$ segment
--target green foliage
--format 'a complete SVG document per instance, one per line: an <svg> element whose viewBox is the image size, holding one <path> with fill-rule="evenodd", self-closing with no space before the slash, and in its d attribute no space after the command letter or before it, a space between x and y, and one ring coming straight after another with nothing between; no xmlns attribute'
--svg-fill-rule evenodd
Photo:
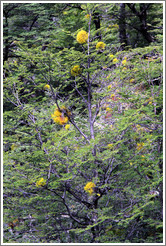
<svg viewBox="0 0 166 246"><path fill-rule="evenodd" d="M29 15L33 14L27 23L28 28L35 15L38 21L34 25L33 31L28 32L23 40L24 34L22 29L17 30L20 36L12 50L16 56L4 60L4 164L4 242L11 243L88 243L162 243L162 137L162 102L163 98L162 67L162 49L160 41L147 46L146 42L136 48L130 47L126 50L121 50L118 38L118 30L114 12L119 12L119 4L33 4L10 5L16 10L9 17L12 31L16 37L19 37L13 26L20 22L20 12L25 14L22 22L24 26ZM60 125L54 122L51 116L54 112L57 107L62 117L68 117L69 128L65 128L65 124ZM79 44L76 40L76 36L79 30L86 30L89 34L89 38L86 44ZM96 45L99 40L99 33L106 46L104 50L97 50ZM83 189L88 182L94 182L93 192L88 193ZM81 67L78 75L71 74L71 69L77 65ZM152 21L154 8L152 5L148 21ZM100 28L96 29L97 18L101 19ZM10 4L4 4L5 12L9 8ZM110 33L107 25L112 25ZM49 90L44 89L44 85L48 85ZM138 10L140 5L136 4Z"/></svg>

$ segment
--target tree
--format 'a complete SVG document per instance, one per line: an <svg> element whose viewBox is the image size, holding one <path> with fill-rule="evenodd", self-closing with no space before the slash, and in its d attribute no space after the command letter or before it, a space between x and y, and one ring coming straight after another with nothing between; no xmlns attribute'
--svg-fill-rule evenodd
<svg viewBox="0 0 166 246"><path fill-rule="evenodd" d="M72 6L61 5L57 7L70 12L70 27L65 26L69 17L67 12L62 17L58 16L58 26L49 30L49 38L46 49L42 49L43 43L35 45L20 41L15 42L16 58L8 59L4 66L4 103L13 105L4 112L4 202L5 242L47 242L51 243L82 242L161 242L162 238L162 73L162 49L158 45L116 52L118 51L108 43L110 33L106 31L106 24L97 31L92 15L97 12L101 5L95 4L81 4L81 8ZM73 23L77 24L77 19L81 25L74 33ZM97 39L99 30L103 41ZM38 4L29 6L35 9ZM46 6L51 9L54 5ZM13 234L8 231L9 227Z"/></svg>
<svg viewBox="0 0 166 246"><path fill-rule="evenodd" d="M119 35L122 51L124 48L124 47L128 45L126 30L126 25L125 21L126 23L125 7L125 3L121 3L120 6L119 22Z"/></svg>

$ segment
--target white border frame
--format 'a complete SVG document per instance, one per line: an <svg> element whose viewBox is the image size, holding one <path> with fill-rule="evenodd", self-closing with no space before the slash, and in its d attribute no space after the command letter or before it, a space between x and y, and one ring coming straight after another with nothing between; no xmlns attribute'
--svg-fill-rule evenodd
<svg viewBox="0 0 166 246"><path fill-rule="evenodd" d="M163 189L163 239L163 243L3 243L3 208L2 210L3 204L3 151L3 87L1 89L1 142L2 146L1 151L1 205L1 245L165 245L165 191L165 146L165 113L165 1L132 1L111 1L107 0L101 1L68 1L44 1L40 0L34 1L14 1L10 0L12 1L1 1L1 82L2 80L1 86L3 86L3 63L2 64L3 58L3 3L41 3L39 2L46 3L108 3L123 3L121 2L128 3L148 3L162 3L163 5L163 59L163 80L164 84L163 89Z"/></svg>

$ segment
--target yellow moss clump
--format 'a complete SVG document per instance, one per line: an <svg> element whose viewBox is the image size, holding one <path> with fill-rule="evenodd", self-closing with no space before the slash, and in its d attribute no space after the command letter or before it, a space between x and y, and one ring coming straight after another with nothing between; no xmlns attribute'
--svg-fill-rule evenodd
<svg viewBox="0 0 166 246"><path fill-rule="evenodd" d="M69 13L67 11L63 11L63 15L67 15Z"/></svg>
<svg viewBox="0 0 166 246"><path fill-rule="evenodd" d="M109 91L112 87L112 85L108 85L107 89L108 87Z"/></svg>
<svg viewBox="0 0 166 246"><path fill-rule="evenodd" d="M114 145L111 143L107 145L107 148L112 149Z"/></svg>
<svg viewBox="0 0 166 246"><path fill-rule="evenodd" d="M144 145L144 143L137 143L137 149L138 151L142 149Z"/></svg>
<svg viewBox="0 0 166 246"><path fill-rule="evenodd" d="M109 54L109 56L111 59L115 56L113 54Z"/></svg>
<svg viewBox="0 0 166 246"><path fill-rule="evenodd" d="M87 42L88 38L88 33L86 31L82 30L79 32L78 31L77 38L77 42L81 44L83 44Z"/></svg>
<svg viewBox="0 0 166 246"><path fill-rule="evenodd" d="M62 113L57 109L54 111L54 114L52 114L52 117L60 117Z"/></svg>
<svg viewBox="0 0 166 246"><path fill-rule="evenodd" d="M112 110L111 108L107 107L106 106L106 111L109 112L113 111Z"/></svg>
<svg viewBox="0 0 166 246"><path fill-rule="evenodd" d="M44 87L44 90L50 90L50 85L46 84Z"/></svg>
<svg viewBox="0 0 166 246"><path fill-rule="evenodd" d="M92 182L88 182L84 188L85 191L91 195L94 193L94 188L96 185Z"/></svg>
<svg viewBox="0 0 166 246"><path fill-rule="evenodd" d="M125 65L127 61L125 58L122 62L122 65Z"/></svg>
<svg viewBox="0 0 166 246"><path fill-rule="evenodd" d="M61 117L57 117L53 118L54 122L60 125L64 125L65 124L68 122L68 117L66 116L59 116Z"/></svg>
<svg viewBox="0 0 166 246"><path fill-rule="evenodd" d="M115 57L113 60L113 63L117 63L118 61L117 57L116 59Z"/></svg>
<svg viewBox="0 0 166 246"><path fill-rule="evenodd" d="M65 128L67 131L70 127L70 124L66 124Z"/></svg>
<svg viewBox="0 0 166 246"><path fill-rule="evenodd" d="M88 14L84 16L86 17L84 18L89 19L90 18L90 14Z"/></svg>
<svg viewBox="0 0 166 246"><path fill-rule="evenodd" d="M125 72L123 71L127 70L127 67L123 67L122 71Z"/></svg>
<svg viewBox="0 0 166 246"><path fill-rule="evenodd" d="M81 69L79 65L74 66L71 70L71 75L73 76L77 76L81 73Z"/></svg>
<svg viewBox="0 0 166 246"><path fill-rule="evenodd" d="M69 118L67 117L71 115L70 111L64 106L62 106L62 111L60 111L60 110L56 108L53 114L51 114L52 118L53 118L54 122L60 125L63 125L67 123L69 119ZM63 115L65 114L63 113L66 112L68 116Z"/></svg>
<svg viewBox="0 0 166 246"><path fill-rule="evenodd" d="M96 45L96 49L99 50L105 49L106 44L103 42L98 42Z"/></svg>
<svg viewBox="0 0 166 246"><path fill-rule="evenodd" d="M41 178L40 180L36 182L36 187L41 187L46 185L46 180L45 182L44 178Z"/></svg>
<svg viewBox="0 0 166 246"><path fill-rule="evenodd" d="M135 81L133 78L132 79L131 78L129 82L132 83Z"/></svg>

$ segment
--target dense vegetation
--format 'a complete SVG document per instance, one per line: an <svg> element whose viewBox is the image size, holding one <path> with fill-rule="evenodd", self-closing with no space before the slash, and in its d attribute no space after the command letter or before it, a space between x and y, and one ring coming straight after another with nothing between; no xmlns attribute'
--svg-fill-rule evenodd
<svg viewBox="0 0 166 246"><path fill-rule="evenodd" d="M3 87L4 131L4 149L3 160L4 176L3 180L4 186L3 192L4 198L4 242L10 243L163 243L163 184L162 180L163 136L162 124L163 120L163 75L162 18L163 8L162 3L109 3L105 4L57 3L4 3L4 69L3 73L4 81Z"/></svg>

